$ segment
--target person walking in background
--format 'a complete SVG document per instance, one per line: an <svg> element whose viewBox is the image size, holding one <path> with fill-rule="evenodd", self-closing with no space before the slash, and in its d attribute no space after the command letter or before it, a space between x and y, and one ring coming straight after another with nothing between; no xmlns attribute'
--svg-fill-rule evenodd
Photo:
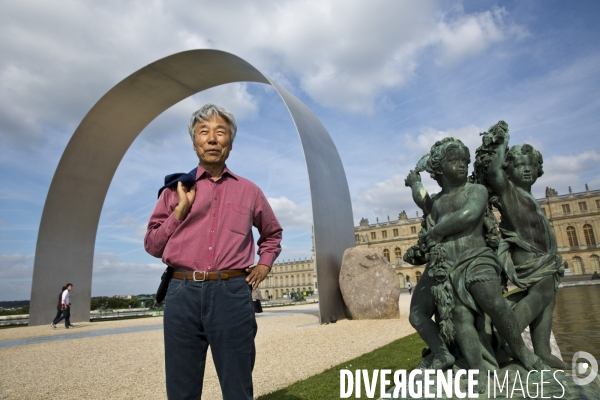
<svg viewBox="0 0 600 400"><path fill-rule="evenodd" d="M409 292L409 295L413 294L412 293L412 286L410 282L407 283L407 288Z"/></svg>
<svg viewBox="0 0 600 400"><path fill-rule="evenodd" d="M262 296L259 289L256 288L252 290L252 297L255 314L261 313L263 312L261 303L262 297Z"/></svg>
<svg viewBox="0 0 600 400"><path fill-rule="evenodd" d="M57 311L57 313L51 324L52 329L57 329L56 324L62 320L63 319L64 319L63 315L62 302L62 295L66 288L66 286L63 286L58 296Z"/></svg>
<svg viewBox="0 0 600 400"><path fill-rule="evenodd" d="M59 311L62 312L62 316L57 312L57 316L52 323L51 326L54 329L56 329L56 324L64 319L65 321L65 328L68 329L75 326L70 323L70 292L73 286L71 283L67 283L63 289L62 293L60 296Z"/></svg>

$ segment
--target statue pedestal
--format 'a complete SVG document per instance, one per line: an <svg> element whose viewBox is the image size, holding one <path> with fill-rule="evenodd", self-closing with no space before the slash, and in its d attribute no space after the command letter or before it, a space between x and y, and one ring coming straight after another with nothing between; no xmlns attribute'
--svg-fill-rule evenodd
<svg viewBox="0 0 600 400"><path fill-rule="evenodd" d="M542 374L538 372L529 372L515 362L496 371L496 381L493 371L490 375L485 392L476 397L468 397L468 379L460 379L460 391L462 396L457 396L453 385L451 398L441 389L441 396L438 396L437 383L435 376L433 376L433 385L429 386L428 393L434 395L426 397L440 399L463 399L467 398L492 399L500 399L505 400L519 398L555 398L569 400L600 399L600 376L589 384L581 386L573 382L571 371L552 370L543 372L543 385L542 381ZM391 399L421 399L426 398L423 374L415 380L414 388L418 388L416 382L419 381L422 389L416 396L411 396L407 387L406 397L402 397L401 391L397 397L392 396L396 387L390 388L387 392Z"/></svg>

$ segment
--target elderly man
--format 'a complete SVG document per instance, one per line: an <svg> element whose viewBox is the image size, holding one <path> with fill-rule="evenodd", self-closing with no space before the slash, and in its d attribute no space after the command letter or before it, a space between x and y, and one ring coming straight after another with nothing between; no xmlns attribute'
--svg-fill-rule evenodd
<svg viewBox="0 0 600 400"><path fill-rule="evenodd" d="M252 372L255 360L254 340L257 329L251 293L267 275L281 248L282 229L263 193L255 184L231 172L225 164L231 150L237 127L233 115L222 107L207 104L192 115L188 130L200 162L198 168L190 173L196 184L186 186L180 181L162 191L150 219L145 239L145 250L176 270L168 288L164 319L165 362L167 394L169 399L197 399L201 396L207 348L210 346L224 399L253 399ZM256 226L260 234L258 245L259 263L253 268L247 268L254 264L254 243L251 227Z"/></svg>

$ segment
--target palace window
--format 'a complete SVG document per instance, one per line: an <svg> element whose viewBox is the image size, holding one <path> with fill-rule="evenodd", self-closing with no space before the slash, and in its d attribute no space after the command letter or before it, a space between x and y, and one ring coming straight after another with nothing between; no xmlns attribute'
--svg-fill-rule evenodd
<svg viewBox="0 0 600 400"><path fill-rule="evenodd" d="M415 276L417 283L421 277L421 273L420 271L416 271Z"/></svg>
<svg viewBox="0 0 600 400"><path fill-rule="evenodd" d="M566 214L571 212L570 209L570 205L568 204L564 204L566 205L562 205L562 209L563 213L565 213Z"/></svg>
<svg viewBox="0 0 600 400"><path fill-rule="evenodd" d="M593 255L589 258L591 259L591 264L592 272L596 272L600 273L600 257L596 256L598 255Z"/></svg>
<svg viewBox="0 0 600 400"><path fill-rule="evenodd" d="M383 239L387 238L387 231L383 230L385 231L382 231L382 238L385 238Z"/></svg>
<svg viewBox="0 0 600 400"><path fill-rule="evenodd" d="M579 205L579 210L582 211L587 211L587 206L586 202L580 202L578 203Z"/></svg>
<svg viewBox="0 0 600 400"><path fill-rule="evenodd" d="M393 229L393 236L397 237L398 235L399 237L399 233L397 228L395 229Z"/></svg>
<svg viewBox="0 0 600 400"><path fill-rule="evenodd" d="M544 216L547 216L546 211L547 210L543 207L541 207L542 213L543 211Z"/></svg>
<svg viewBox="0 0 600 400"><path fill-rule="evenodd" d="M584 270L582 260L580 257L574 257L573 260L573 274L576 275L580 275L584 273Z"/></svg>
<svg viewBox="0 0 600 400"><path fill-rule="evenodd" d="M596 243L594 233L592 226L588 224L585 224L583 228L586 244L588 246L597 244Z"/></svg>
<svg viewBox="0 0 600 400"><path fill-rule="evenodd" d="M412 226L414 227L411 227L411 234L416 234L416 227Z"/></svg>
<svg viewBox="0 0 600 400"><path fill-rule="evenodd" d="M397 247L395 249L395 256L397 261L400 261L401 259L401 249Z"/></svg>
<svg viewBox="0 0 600 400"><path fill-rule="evenodd" d="M597 209L600 209L600 200L596 200L596 205Z"/></svg>
<svg viewBox="0 0 600 400"><path fill-rule="evenodd" d="M571 247L575 247L579 246L577 237L576 232L574 227L570 226L569 225L566 230L569 242L569 246Z"/></svg>
<svg viewBox="0 0 600 400"><path fill-rule="evenodd" d="M383 252L384 257L386 258L389 263L390 261L390 253L388 249L384 249Z"/></svg>
<svg viewBox="0 0 600 400"><path fill-rule="evenodd" d="M355 241L358 242L359 240L359 235L357 234L355 234Z"/></svg>
<svg viewBox="0 0 600 400"><path fill-rule="evenodd" d="M372 240L376 239L376 232L371 232L371 239L374 239Z"/></svg>

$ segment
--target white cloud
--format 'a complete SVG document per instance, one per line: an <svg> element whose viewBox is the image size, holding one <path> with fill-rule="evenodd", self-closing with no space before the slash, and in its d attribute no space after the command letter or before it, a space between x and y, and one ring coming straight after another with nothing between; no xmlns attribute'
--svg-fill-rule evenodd
<svg viewBox="0 0 600 400"><path fill-rule="evenodd" d="M201 92L193 97L195 105L194 111L200 108L209 101L220 105L223 104L228 110L232 112L236 119L252 119L257 113L259 108L256 98L247 91L248 83L234 83L226 85L218 86L206 91Z"/></svg>
<svg viewBox="0 0 600 400"><path fill-rule="evenodd" d="M412 80L425 52L431 48L440 53L439 61L456 63L479 54L494 43L518 36L524 32L516 25L506 23L507 11L499 9L466 15L457 8L456 12L444 14L436 20L438 12L436 1L422 1L417 3L376 1L352 3L333 1L319 3L319 7L314 7L315 3L299 2L288 2L285 7L279 6L272 16L273 24L270 29L262 29L258 35L251 36L254 42L268 51L283 55L283 66L300 77L300 86L320 104L355 111L371 110L375 100L387 89L401 86Z"/></svg>
<svg viewBox="0 0 600 400"><path fill-rule="evenodd" d="M417 2L346 2L331 0L322 2L292 1L264 7L245 1L210 4L210 18L201 18L207 7L190 1L115 2L93 3L62 2L50 5L43 1L3 3L0 9L0 46L3 56L0 62L0 78L3 83L0 93L0 137L4 142L30 150L47 140L41 125L56 126L62 135L68 135L94 103L109 89L125 77L148 63L177 52L197 48L218 48L238 55L289 85L295 83L321 105L354 111L371 110L376 100L385 97L385 90L401 86L413 79L425 51L432 49L440 53L440 59L457 62L480 53L494 43L517 36L518 27L505 22L508 13L502 9L466 14L459 10L441 15L438 3L432 0ZM240 118L255 113L258 106L243 83L218 89L211 96L225 99Z"/></svg>
<svg viewBox="0 0 600 400"><path fill-rule="evenodd" d="M275 262L283 262L297 260L309 260L312 258L311 249L310 247L304 247L289 246L282 243L282 252L280 257Z"/></svg>
<svg viewBox="0 0 600 400"><path fill-rule="evenodd" d="M143 264L126 262L121 260L120 257L112 253L96 253L94 256L94 275L102 276L103 275L112 275L127 270L128 274L139 276L154 271L162 271L166 267L161 263L151 263Z"/></svg>
<svg viewBox="0 0 600 400"><path fill-rule="evenodd" d="M569 186L574 192L583 191L584 184L588 183L591 190L597 189L600 185L600 177L596 176L592 178L589 182L582 181L583 174L595 170L600 160L600 155L594 150L590 150L574 155L556 155L544 159L544 174L536 183L532 189L533 194L537 198L545 197L545 187L550 187L558 190L560 194L566 194Z"/></svg>
<svg viewBox="0 0 600 400"><path fill-rule="evenodd" d="M112 296L116 294L124 295L129 294L155 293L159 283L162 273L166 267L161 263L136 263L124 261L118 256L112 253L96 253L94 256L92 296Z"/></svg>
<svg viewBox="0 0 600 400"><path fill-rule="evenodd" d="M438 141L446 137L454 137L461 140L469 149L473 160L475 150L481 145L481 138L478 133L488 130L472 125L462 127L449 129L444 131L435 129L430 127L424 128L421 131L416 137L411 135L405 135L405 148L413 153L413 157L410 164L415 164L410 168L413 168L422 156L428 153L433 145Z"/></svg>
<svg viewBox="0 0 600 400"><path fill-rule="evenodd" d="M305 206L294 203L294 202L286 197L282 196L278 198L267 198L277 218L284 230L310 230L312 225L312 212L310 208Z"/></svg>
<svg viewBox="0 0 600 400"><path fill-rule="evenodd" d="M29 299L30 298L33 269L33 256L21 254L6 254L0 256L0 301Z"/></svg>
<svg viewBox="0 0 600 400"><path fill-rule="evenodd" d="M505 40L508 36L512 36L518 39L525 37L528 33L525 29L514 24L508 24L504 21L508 14L504 8L495 7L493 10L469 15L460 15L455 19L447 22L445 21L440 22L438 26L439 31L440 55L438 62L441 64L447 63L454 64L483 52L494 43Z"/></svg>
<svg viewBox="0 0 600 400"><path fill-rule="evenodd" d="M598 175L594 177L589 181L588 185L591 191L592 190L598 190L599 187L600 189L600 175Z"/></svg>
<svg viewBox="0 0 600 400"><path fill-rule="evenodd" d="M33 272L33 258L31 255L17 254L10 254L6 255L0 255L0 280L4 280L17 278L21 278L25 276L30 277Z"/></svg>
<svg viewBox="0 0 600 400"><path fill-rule="evenodd" d="M423 212L416 206L412 198L411 189L405 186L404 181L409 170L408 168L405 173L394 174L391 178L384 180L356 193L352 196L353 208L353 212L355 219L355 224L358 225L358 221L363 217L369 218L371 223L375 223L375 218L379 218L380 222L387 221L387 216L392 220L398 219L398 214L402 211L406 211L410 219L415 217L418 210L420 216ZM421 176L424 187L433 194L440 191L438 184L430 178L426 172L422 172Z"/></svg>
<svg viewBox="0 0 600 400"><path fill-rule="evenodd" d="M432 145L437 141L449 136L455 137L463 141L470 149L472 161L474 160L474 150L481 145L481 138L478 133L486 130L472 125L462 127L452 128L444 131L429 127L424 127L418 135L404 135L403 151L405 154L397 158L399 167L400 173L394 173L391 177L359 189L352 195L353 210L356 221L363 217L374 218L378 216L382 222L389 216L391 220L397 219L399 213L404 210L412 217L416 216L416 212L422 213L413 202L410 188L405 186L404 181L409 171L413 169L421 157L429 152ZM421 177L424 187L432 193L439 192L440 188L437 183L430 178L428 173L422 172Z"/></svg>
<svg viewBox="0 0 600 400"><path fill-rule="evenodd" d="M600 155L595 150L591 150L575 155L556 155L544 160L544 169L552 174L563 172L567 172L580 173L595 167L600 161Z"/></svg>
<svg viewBox="0 0 600 400"><path fill-rule="evenodd" d="M137 218L131 215L127 215L119 221L121 225L123 225L128 228L128 229L132 234L135 238L144 238L147 228L147 218L145 219ZM141 244L141 240L137 239L136 242Z"/></svg>

